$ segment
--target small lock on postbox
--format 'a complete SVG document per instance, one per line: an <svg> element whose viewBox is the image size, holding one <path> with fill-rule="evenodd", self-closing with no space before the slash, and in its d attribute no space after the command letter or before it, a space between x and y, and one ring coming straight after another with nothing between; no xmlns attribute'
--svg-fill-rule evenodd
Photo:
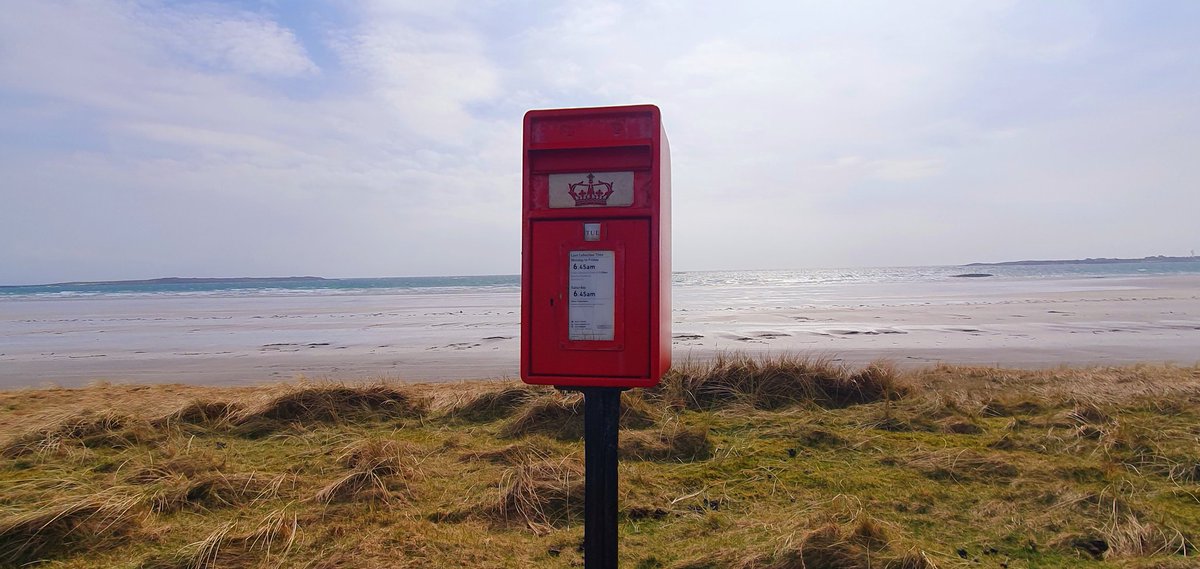
<svg viewBox="0 0 1200 569"><path fill-rule="evenodd" d="M524 118L521 352L521 378L527 383L574 387L650 387L657 384L670 365L671 330L670 269L670 155L659 109L652 105L528 111Z"/></svg>

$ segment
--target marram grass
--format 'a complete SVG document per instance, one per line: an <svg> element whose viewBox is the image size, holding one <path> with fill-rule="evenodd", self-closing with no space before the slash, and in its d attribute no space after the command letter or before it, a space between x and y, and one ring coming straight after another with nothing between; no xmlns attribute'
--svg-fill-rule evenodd
<svg viewBox="0 0 1200 569"><path fill-rule="evenodd" d="M1114 368L1027 370L942 366L902 373L881 362L858 370L792 356L762 359L731 353L714 361L680 364L658 388L625 393L621 440L621 567L715 569L1001 567L1192 567L1200 565L1200 367L1141 366ZM337 384L305 383L250 388L103 385L84 388L0 392L0 566L180 568L255 567L578 567L583 495L582 406L578 396L512 382L405 385L392 383Z"/></svg>

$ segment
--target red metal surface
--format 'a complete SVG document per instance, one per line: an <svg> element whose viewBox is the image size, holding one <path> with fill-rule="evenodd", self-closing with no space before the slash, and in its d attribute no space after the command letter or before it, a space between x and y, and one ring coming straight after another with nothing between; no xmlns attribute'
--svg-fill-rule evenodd
<svg viewBox="0 0 1200 569"><path fill-rule="evenodd" d="M567 386L649 387L657 384L670 365L670 151L657 107L651 105L529 111L524 120L521 351L521 378L528 383ZM570 340L567 325L570 251L614 251L615 302L612 340ZM596 173L601 179L616 172L632 172L633 204L621 207L550 207L550 176L557 174ZM583 223L601 223L603 230L600 240L584 241Z"/></svg>

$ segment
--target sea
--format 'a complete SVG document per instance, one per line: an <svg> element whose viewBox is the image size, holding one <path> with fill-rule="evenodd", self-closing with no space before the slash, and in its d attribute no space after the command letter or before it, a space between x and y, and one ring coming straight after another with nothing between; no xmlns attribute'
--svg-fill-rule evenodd
<svg viewBox="0 0 1200 569"><path fill-rule="evenodd" d="M1089 279L1200 274L1200 258L1193 261L1155 262L1085 263L973 266L935 266L774 270L736 270L675 272L671 283L677 294L724 289L736 290L785 288L800 292L804 290L823 291L846 285L901 285L969 280L1012 284L1024 282L1030 284ZM0 299L94 297L255 296L303 295L424 294L514 292L520 288L520 275L479 275L475 276L436 276L361 278L313 278L259 279L255 278L139 281L0 286ZM965 277L970 274L987 274L987 277Z"/></svg>
<svg viewBox="0 0 1200 569"><path fill-rule="evenodd" d="M294 377L353 378L384 376L430 379L459 379L516 376L519 357L521 282L517 275L374 278L189 279L0 287L0 389L52 382L63 386L83 385L98 378L125 381L173 381L211 384L282 380ZM672 349L681 360L723 350L784 351L834 355L849 363L884 357L919 363L938 361L1041 366L1075 362L1194 361L1200 318L1195 302L1199 261L678 272L671 277Z"/></svg>

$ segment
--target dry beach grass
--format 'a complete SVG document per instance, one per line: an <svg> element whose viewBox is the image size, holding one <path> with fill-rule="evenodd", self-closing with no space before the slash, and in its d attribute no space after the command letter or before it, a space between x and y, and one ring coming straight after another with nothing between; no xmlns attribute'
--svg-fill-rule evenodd
<svg viewBox="0 0 1200 569"><path fill-rule="evenodd" d="M621 490L622 566L642 568L945 567L1192 567L1200 530L1200 367L1146 366L1031 370L944 366L901 372L881 363L857 369L794 357L758 358L730 353L714 361L681 364L656 388L623 395ZM55 567L566 567L578 565L582 523L581 403L578 396L512 382L407 385L384 382L335 384L304 382L255 388L101 385L80 389L0 391L0 567L50 564Z"/></svg>

